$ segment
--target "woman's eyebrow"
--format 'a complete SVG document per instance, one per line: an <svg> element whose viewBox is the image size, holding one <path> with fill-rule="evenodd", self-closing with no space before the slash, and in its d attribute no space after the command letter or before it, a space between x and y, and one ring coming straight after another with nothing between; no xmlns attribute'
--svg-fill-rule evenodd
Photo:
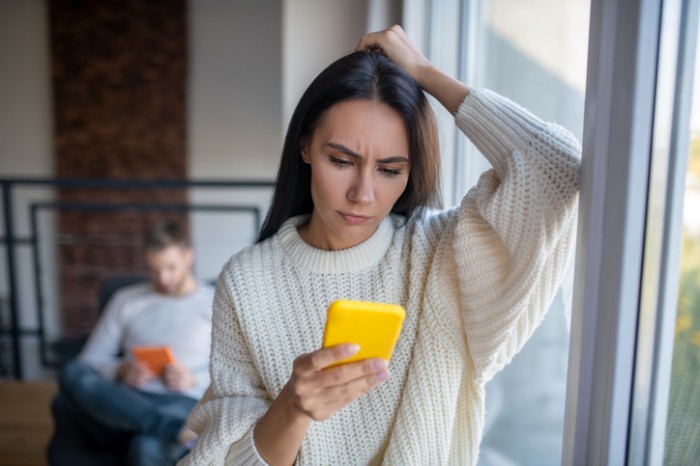
<svg viewBox="0 0 700 466"><path fill-rule="evenodd" d="M351 157L360 159L362 156L356 152L341 144L336 143L332 142L328 142L327 146L340 151ZM397 155L377 160L380 163L408 163L409 159L404 156Z"/></svg>

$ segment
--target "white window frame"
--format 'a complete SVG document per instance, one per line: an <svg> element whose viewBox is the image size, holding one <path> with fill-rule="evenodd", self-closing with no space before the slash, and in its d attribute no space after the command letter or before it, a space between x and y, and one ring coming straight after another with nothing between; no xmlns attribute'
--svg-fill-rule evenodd
<svg viewBox="0 0 700 466"><path fill-rule="evenodd" d="M650 180L647 208L646 234L635 366L634 384L632 388L632 407L627 464L663 465L677 315L684 198L690 139L690 118L693 92L699 6L699 0L666 0L663 4L658 58Z"/></svg>
<svg viewBox="0 0 700 466"><path fill-rule="evenodd" d="M625 465L641 273L649 165L649 142L652 129L656 44L658 40L659 1L594 0L591 5L588 61L577 251L576 256L563 454L562 464Z"/></svg>
<svg viewBox="0 0 700 466"><path fill-rule="evenodd" d="M669 82L662 74L669 71L658 52L669 39L663 28L695 37L697 29L697 5L691 2L652 0L593 0L591 7L588 74L584 126L580 208L571 342L567 389L567 405L562 463L579 465L662 464L673 338L672 326L675 316L680 222L681 188L687 154L687 134L681 129L688 120L689 104L678 101L690 84L682 80L670 83L676 104L671 109L660 98ZM648 225L655 199L648 196L659 196L663 226ZM656 227L663 239L645 250L645 235ZM673 119L673 128L668 133L659 129L664 118ZM652 165L652 155L666 159L665 164ZM681 50L680 66L692 51ZM673 141L662 154L653 150ZM691 21L679 22L683 15L695 14ZM672 65L674 74L681 69Z"/></svg>

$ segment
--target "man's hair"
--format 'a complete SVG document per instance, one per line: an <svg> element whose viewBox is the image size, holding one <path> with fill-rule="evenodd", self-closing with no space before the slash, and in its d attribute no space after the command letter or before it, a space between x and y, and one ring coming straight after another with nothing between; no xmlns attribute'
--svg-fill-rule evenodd
<svg viewBox="0 0 700 466"><path fill-rule="evenodd" d="M186 248L190 247L190 241L185 231L180 223L173 221L163 221L155 224L146 230L143 243L145 251L160 251L171 246L178 246L182 248Z"/></svg>

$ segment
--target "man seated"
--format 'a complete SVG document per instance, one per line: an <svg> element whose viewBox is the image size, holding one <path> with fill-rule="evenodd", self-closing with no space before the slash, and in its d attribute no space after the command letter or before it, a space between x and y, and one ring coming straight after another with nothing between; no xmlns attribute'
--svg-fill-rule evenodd
<svg viewBox="0 0 700 466"><path fill-rule="evenodd" d="M109 302L80 355L65 366L59 378L59 392L51 404L56 429L48 448L48 458L51 465L98 465L112 464L159 465L173 463L195 439L195 434L185 426L186 417L209 384L208 366L210 353L213 288L196 280L192 273L193 253L189 241L177 223L161 223L152 228L144 237L146 259L151 275L151 282L129 286L117 292ZM160 346L169 348L174 358L159 375L133 357L132 349L141 346Z"/></svg>

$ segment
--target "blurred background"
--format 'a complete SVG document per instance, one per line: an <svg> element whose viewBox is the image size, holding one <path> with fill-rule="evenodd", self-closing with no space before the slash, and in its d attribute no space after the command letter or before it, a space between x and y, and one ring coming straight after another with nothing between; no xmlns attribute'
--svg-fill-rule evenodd
<svg viewBox="0 0 700 466"><path fill-rule="evenodd" d="M176 217L190 228L196 253L196 276L212 281L230 256L254 241L270 197L287 122L305 86L331 61L352 50L363 33L399 24L434 63L468 83L500 92L547 120L555 121L582 137L589 6L587 0L403 0L0 0L0 329L0 379L50 382L64 360L65 346L86 336L99 316L99 284L113 275L137 275L145 272L139 248L142 228L161 217ZM485 465L529 464L542 466L560 464L565 398L571 277L558 293L548 317L523 352L488 387L487 428L481 463ZM455 129L450 115L437 106L443 152L443 190L448 206L457 203L489 165Z"/></svg>

